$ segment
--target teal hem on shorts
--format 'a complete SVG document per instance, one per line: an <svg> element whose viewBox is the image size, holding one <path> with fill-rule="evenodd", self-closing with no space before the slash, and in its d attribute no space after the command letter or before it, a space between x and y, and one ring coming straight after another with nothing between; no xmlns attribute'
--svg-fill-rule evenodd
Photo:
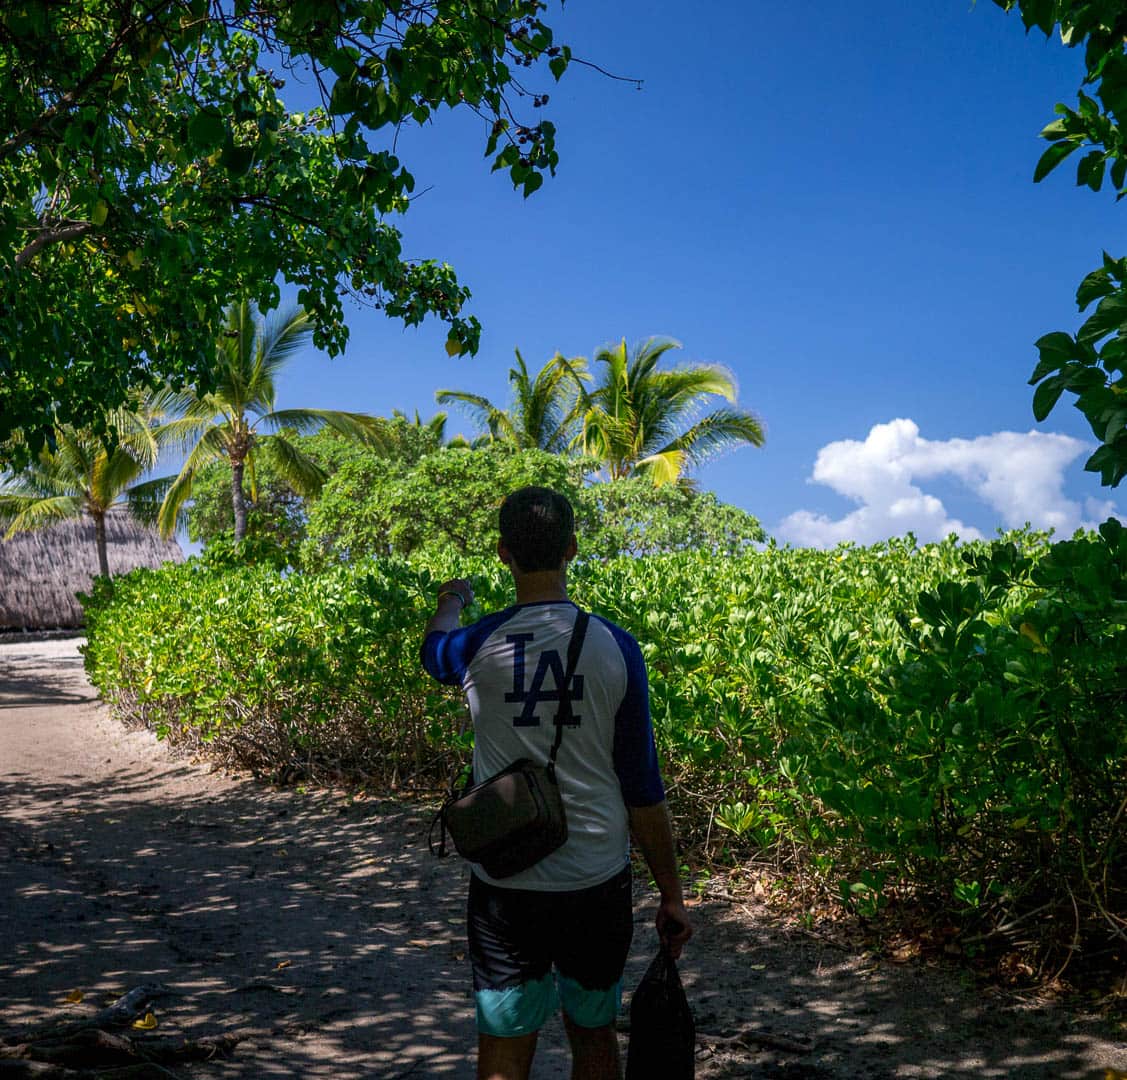
<svg viewBox="0 0 1127 1080"><path fill-rule="evenodd" d="M484 989L475 992L477 1028L480 1033L496 1037L511 1038L539 1031L558 1004L555 980L550 972L540 980L501 990Z"/></svg>
<svg viewBox="0 0 1127 1080"><path fill-rule="evenodd" d="M559 978L559 994L564 1012L578 1027L597 1028L609 1025L615 1021L621 1006L622 980L620 979L609 988L598 990L589 989L561 974Z"/></svg>

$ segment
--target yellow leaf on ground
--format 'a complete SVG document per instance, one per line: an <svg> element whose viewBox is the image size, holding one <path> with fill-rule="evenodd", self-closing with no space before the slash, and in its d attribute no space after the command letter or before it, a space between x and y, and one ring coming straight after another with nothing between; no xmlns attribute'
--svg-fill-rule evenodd
<svg viewBox="0 0 1127 1080"><path fill-rule="evenodd" d="M156 1029L158 1025L157 1017L151 1012L147 1012L143 1017L133 1022L132 1029L148 1031Z"/></svg>
<svg viewBox="0 0 1127 1080"><path fill-rule="evenodd" d="M84 999L84 992L76 989L69 992L65 997L66 1003L75 1004L81 1003Z"/></svg>

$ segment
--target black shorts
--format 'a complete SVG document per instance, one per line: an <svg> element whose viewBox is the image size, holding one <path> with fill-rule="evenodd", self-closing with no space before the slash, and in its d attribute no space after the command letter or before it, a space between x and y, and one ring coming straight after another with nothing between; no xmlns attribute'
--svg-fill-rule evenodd
<svg viewBox="0 0 1127 1080"><path fill-rule="evenodd" d="M499 888L471 875L467 910L468 936L479 1032L502 1037L513 1037L538 1031L559 1001L568 1017L579 1026L593 1028L613 1023L620 1005L622 975L633 934L632 875L629 866L606 882L584 890L553 892Z"/></svg>

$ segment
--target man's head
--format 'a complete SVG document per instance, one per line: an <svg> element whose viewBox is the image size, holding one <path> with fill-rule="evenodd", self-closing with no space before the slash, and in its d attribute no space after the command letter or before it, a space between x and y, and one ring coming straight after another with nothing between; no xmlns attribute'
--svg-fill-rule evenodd
<svg viewBox="0 0 1127 1080"><path fill-rule="evenodd" d="M500 553L503 560L508 554L518 570L524 573L559 570L565 561L574 556L574 513L571 504L564 496L549 488L530 486L513 491L505 500L500 509Z"/></svg>

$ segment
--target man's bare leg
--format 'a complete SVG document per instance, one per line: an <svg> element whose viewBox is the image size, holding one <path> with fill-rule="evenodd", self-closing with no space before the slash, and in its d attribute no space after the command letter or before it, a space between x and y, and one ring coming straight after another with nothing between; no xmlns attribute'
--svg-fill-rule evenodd
<svg viewBox="0 0 1127 1080"><path fill-rule="evenodd" d="M572 1052L572 1080L621 1080L622 1074L616 1030L613 1023L599 1028L587 1028L575 1025L564 1012L563 1017Z"/></svg>
<svg viewBox="0 0 1127 1080"><path fill-rule="evenodd" d="M539 1033L534 1032L528 1035L504 1038L478 1033L478 1080L528 1080Z"/></svg>

